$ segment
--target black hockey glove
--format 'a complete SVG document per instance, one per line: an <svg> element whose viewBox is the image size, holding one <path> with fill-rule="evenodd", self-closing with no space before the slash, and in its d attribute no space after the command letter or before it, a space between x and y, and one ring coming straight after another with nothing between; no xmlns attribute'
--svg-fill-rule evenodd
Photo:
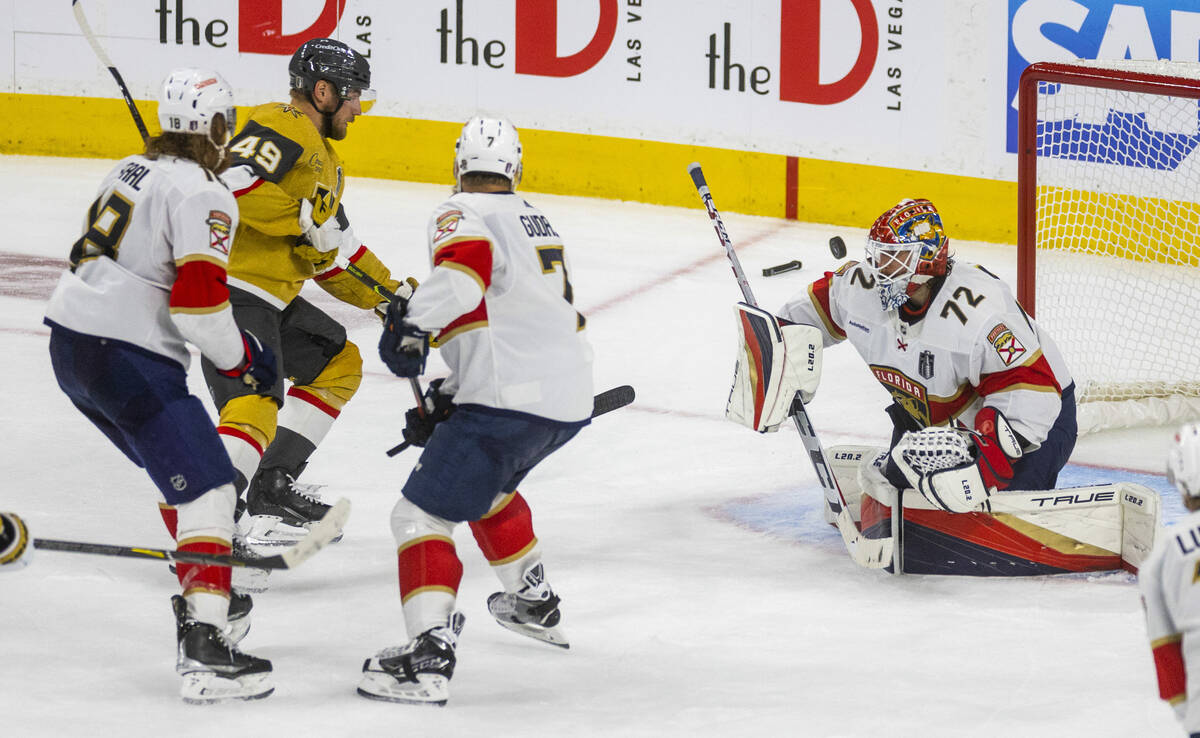
<svg viewBox="0 0 1200 738"><path fill-rule="evenodd" d="M242 335L245 353L243 361L232 369L217 371L221 374L231 377L240 377L244 383L260 394L269 394L276 381L278 373L276 358L270 346L263 344L250 330L243 330Z"/></svg>
<svg viewBox="0 0 1200 738"><path fill-rule="evenodd" d="M423 373L429 349L429 334L406 320L408 300L398 294L388 307L384 328L379 344L380 358L395 376L409 378L416 377Z"/></svg>
<svg viewBox="0 0 1200 738"><path fill-rule="evenodd" d="M440 388L444 380L440 378L431 382L426 391L422 402L425 411L424 418L416 407L407 411L405 416L406 424L402 434L406 442L411 446L424 447L434 431L436 425L449 417L456 408L453 402L453 396L441 393Z"/></svg>

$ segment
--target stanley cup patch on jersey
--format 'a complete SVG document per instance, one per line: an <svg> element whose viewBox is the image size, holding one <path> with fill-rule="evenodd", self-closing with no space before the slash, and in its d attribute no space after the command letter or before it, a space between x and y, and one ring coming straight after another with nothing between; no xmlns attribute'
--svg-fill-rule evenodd
<svg viewBox="0 0 1200 738"><path fill-rule="evenodd" d="M226 255L230 253L230 242L232 219L226 212L211 209L205 222L210 228L210 247Z"/></svg>
<svg viewBox="0 0 1200 738"><path fill-rule="evenodd" d="M1026 352L1025 348L1005 324L999 323L988 334L987 339L993 346L1006 366L1011 366L1021 358Z"/></svg>
<svg viewBox="0 0 1200 738"><path fill-rule="evenodd" d="M928 380L932 378L934 373L934 354L926 350L922 350L919 355L918 371L922 378Z"/></svg>

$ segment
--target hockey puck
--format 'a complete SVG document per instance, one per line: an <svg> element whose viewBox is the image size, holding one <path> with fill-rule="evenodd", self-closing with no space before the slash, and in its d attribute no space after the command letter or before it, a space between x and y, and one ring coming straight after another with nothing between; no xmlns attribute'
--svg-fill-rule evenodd
<svg viewBox="0 0 1200 738"><path fill-rule="evenodd" d="M845 257L847 251L845 244L842 238L838 236L835 236L829 239L829 247L833 256L838 259Z"/></svg>
<svg viewBox="0 0 1200 738"><path fill-rule="evenodd" d="M802 268L802 264L800 260L794 260L783 264L765 268L762 271L762 276L767 277L772 276L790 271L797 270Z"/></svg>

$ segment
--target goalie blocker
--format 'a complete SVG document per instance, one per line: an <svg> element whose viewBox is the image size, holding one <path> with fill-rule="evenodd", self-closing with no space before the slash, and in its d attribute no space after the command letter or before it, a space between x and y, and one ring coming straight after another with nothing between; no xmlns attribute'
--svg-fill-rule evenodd
<svg viewBox="0 0 1200 738"><path fill-rule="evenodd" d="M775 431L789 416L798 391L804 404L810 402L821 379L822 339L819 329L809 325L780 324L779 319L765 311L744 303L739 303L734 307L739 333L738 359L726 409L727 418L762 433Z"/></svg>
<svg viewBox="0 0 1200 738"><path fill-rule="evenodd" d="M862 446L836 446L830 449L831 466L856 520L866 536L894 535L892 573L986 576L1023 576L1122 569L1135 573L1150 554L1162 525L1158 493L1142 485L1124 482L1042 491L996 491L970 512L954 513L940 509L914 490L897 491L878 470L886 457L885 448Z"/></svg>

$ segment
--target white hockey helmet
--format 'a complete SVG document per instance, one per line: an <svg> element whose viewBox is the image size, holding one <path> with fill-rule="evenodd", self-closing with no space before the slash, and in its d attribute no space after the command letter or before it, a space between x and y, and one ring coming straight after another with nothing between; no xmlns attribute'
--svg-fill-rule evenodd
<svg viewBox="0 0 1200 738"><path fill-rule="evenodd" d="M224 115L226 123L226 140L217 143L223 146L228 143L236 126L236 116L232 88L222 76L214 71L195 68L180 68L172 71L164 81L159 99L158 119L164 133L171 132L210 135L212 122L216 114Z"/></svg>
<svg viewBox="0 0 1200 738"><path fill-rule="evenodd" d="M487 172L501 175L509 179L515 189L521 179L522 169L522 147L515 127L507 119L476 116L465 123L456 145L454 170L456 183L460 183L462 174L473 172Z"/></svg>
<svg viewBox="0 0 1200 738"><path fill-rule="evenodd" d="M1167 470L1168 479L1185 497L1194 498L1200 497L1200 423L1191 422L1183 425L1176 434L1175 441L1168 453Z"/></svg>

